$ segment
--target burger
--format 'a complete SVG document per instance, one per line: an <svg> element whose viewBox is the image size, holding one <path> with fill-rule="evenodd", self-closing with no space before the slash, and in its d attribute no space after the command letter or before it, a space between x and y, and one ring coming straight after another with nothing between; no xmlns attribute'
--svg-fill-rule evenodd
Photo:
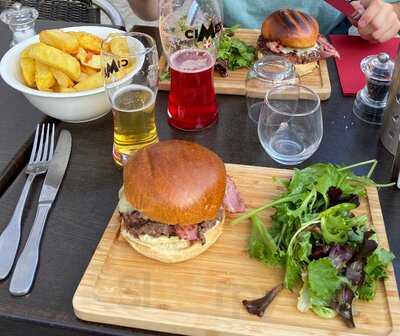
<svg viewBox="0 0 400 336"><path fill-rule="evenodd" d="M170 140L151 145L137 152L125 165L123 175L123 187L120 192L120 198L118 206L121 222L121 234L131 246L139 253L147 257L166 263L172 263L181 262L197 256L214 244L222 232L225 215L223 204L227 180L225 166L221 159L213 152L197 144L185 141L175 140Z"/></svg>
<svg viewBox="0 0 400 336"><path fill-rule="evenodd" d="M319 24L313 16L293 9L282 9L274 12L264 20L262 25L261 34L258 39L257 46L260 56L273 54L285 57L294 64L310 64L329 57L339 57L338 53L332 45L319 33Z"/></svg>

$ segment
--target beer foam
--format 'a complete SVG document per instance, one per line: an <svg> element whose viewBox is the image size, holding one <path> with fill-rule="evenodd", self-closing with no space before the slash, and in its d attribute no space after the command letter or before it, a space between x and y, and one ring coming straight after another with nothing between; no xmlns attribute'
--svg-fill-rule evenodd
<svg viewBox="0 0 400 336"><path fill-rule="evenodd" d="M170 67L177 71L183 72L194 73L200 72L210 69L214 64L214 59L212 55L208 51L200 49L186 49L175 52L171 55L170 60Z"/></svg>

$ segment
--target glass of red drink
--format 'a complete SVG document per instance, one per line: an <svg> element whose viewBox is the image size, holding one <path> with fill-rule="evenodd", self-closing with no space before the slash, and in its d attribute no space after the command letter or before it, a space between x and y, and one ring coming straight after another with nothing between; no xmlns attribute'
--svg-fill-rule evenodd
<svg viewBox="0 0 400 336"><path fill-rule="evenodd" d="M222 24L222 11L218 0L160 0L160 33L164 51L170 68L171 84L168 105L168 120L170 125L183 130L199 130L209 126L217 120L218 116L216 97L213 80L213 72Z"/></svg>

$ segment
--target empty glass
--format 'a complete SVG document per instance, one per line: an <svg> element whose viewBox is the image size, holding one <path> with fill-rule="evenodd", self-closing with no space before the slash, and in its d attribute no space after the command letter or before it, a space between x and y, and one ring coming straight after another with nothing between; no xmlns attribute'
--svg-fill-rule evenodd
<svg viewBox="0 0 400 336"><path fill-rule="evenodd" d="M294 65L285 58L280 56L272 55L268 55L255 62L254 64L248 73L246 81L246 100L249 118L257 125L262 106L263 106L266 94L273 86L284 84L298 84L299 79L296 73Z"/></svg>
<svg viewBox="0 0 400 336"><path fill-rule="evenodd" d="M295 165L300 163L309 158L318 148L322 140L323 130L322 117L319 96L311 90L301 85L285 84L274 87L270 90L266 96L265 101L259 117L258 130L259 139L264 149L273 160L286 165Z"/></svg>

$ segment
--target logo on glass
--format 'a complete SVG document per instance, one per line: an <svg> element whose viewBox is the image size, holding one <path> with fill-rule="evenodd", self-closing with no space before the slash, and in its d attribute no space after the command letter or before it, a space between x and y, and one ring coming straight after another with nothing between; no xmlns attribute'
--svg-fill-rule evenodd
<svg viewBox="0 0 400 336"><path fill-rule="evenodd" d="M194 39L198 41L196 42L201 42L206 39L212 38L213 39L222 29L222 23L220 22L216 24L215 25L211 22L208 28L203 24L200 28L189 29L185 31L185 37L189 39Z"/></svg>
<svg viewBox="0 0 400 336"><path fill-rule="evenodd" d="M113 58L111 62L107 62L106 66L104 68L104 74L107 79L113 74L119 72L121 68L126 67L127 67L129 62L128 61L127 59L119 59L117 60Z"/></svg>

